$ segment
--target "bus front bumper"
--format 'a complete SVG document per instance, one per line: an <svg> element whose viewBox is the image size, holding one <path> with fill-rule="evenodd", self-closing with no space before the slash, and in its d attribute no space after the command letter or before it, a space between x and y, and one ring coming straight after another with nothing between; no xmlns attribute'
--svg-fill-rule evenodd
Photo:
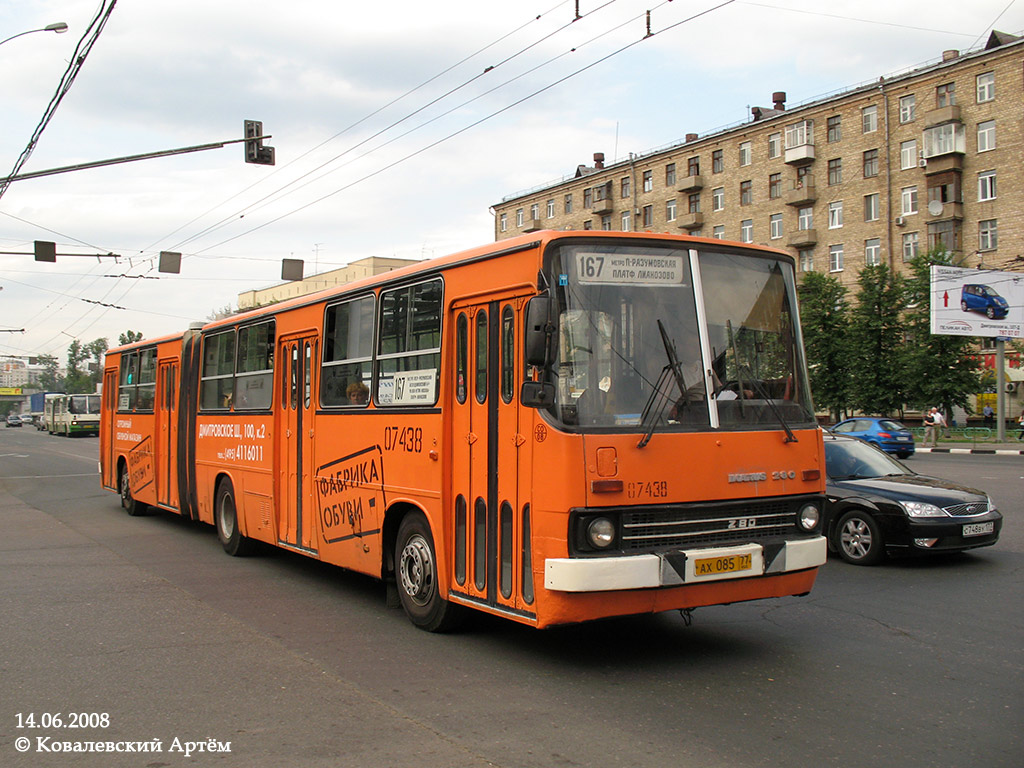
<svg viewBox="0 0 1024 768"><path fill-rule="evenodd" d="M545 560L545 585L548 590L564 592L595 592L666 587L720 580L770 575L814 568L824 564L827 556L826 538L819 537L781 542L776 545L747 544L725 547L693 549L641 555L586 558L553 558Z"/></svg>

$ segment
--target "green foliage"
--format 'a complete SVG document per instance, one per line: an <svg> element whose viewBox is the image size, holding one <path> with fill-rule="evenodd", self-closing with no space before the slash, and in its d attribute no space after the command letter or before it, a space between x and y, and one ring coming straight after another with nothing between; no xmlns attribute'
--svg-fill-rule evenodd
<svg viewBox="0 0 1024 768"><path fill-rule="evenodd" d="M102 366L103 356L109 345L106 338L99 338L83 346L76 338L69 346L68 355L67 374L65 380L65 391L70 394L94 393L102 376Z"/></svg>
<svg viewBox="0 0 1024 768"><path fill-rule="evenodd" d="M908 342L904 353L908 372L912 373L908 378L907 403L919 408L938 406L948 415L954 405L969 409L971 395L979 391L981 386L979 364L975 356L977 340L973 337L934 335L930 333L930 268L931 264L948 265L952 263L951 254L941 249L917 256L910 264L911 271L906 280L908 307L905 314Z"/></svg>
<svg viewBox="0 0 1024 768"><path fill-rule="evenodd" d="M852 312L850 341L851 361L850 399L853 407L866 414L888 415L901 409L905 401L905 386L904 331L901 316L904 304L905 291L902 276L892 273L886 265L866 266L859 274L857 303Z"/></svg>
<svg viewBox="0 0 1024 768"><path fill-rule="evenodd" d="M800 288L800 312L812 393L816 407L826 408L837 421L849 404L850 372L849 331L850 311L846 299L847 290L835 277L810 271L805 275Z"/></svg>
<svg viewBox="0 0 1024 768"><path fill-rule="evenodd" d="M38 363L44 367L44 373L39 376L39 385L42 390L47 391L62 391L64 388L64 380L59 374L59 361L56 356L48 355L41 355L38 359Z"/></svg>
<svg viewBox="0 0 1024 768"><path fill-rule="evenodd" d="M136 331L129 330L119 335L119 346L122 346L143 340L143 333Z"/></svg>

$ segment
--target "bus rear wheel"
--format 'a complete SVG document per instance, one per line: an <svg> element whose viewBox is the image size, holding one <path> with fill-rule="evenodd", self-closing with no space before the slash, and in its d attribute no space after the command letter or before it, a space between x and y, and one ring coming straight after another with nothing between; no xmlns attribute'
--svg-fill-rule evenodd
<svg viewBox="0 0 1024 768"><path fill-rule="evenodd" d="M218 537L225 551L232 556L246 556L251 550L251 540L241 534L238 523L237 510L234 499L232 483L226 479L219 484L215 499L214 517Z"/></svg>
<svg viewBox="0 0 1024 768"><path fill-rule="evenodd" d="M442 632L454 630L461 622L464 613L460 606L454 605L440 595L438 566L430 528L421 512L409 512L403 519L399 527L395 553L395 564L397 588L402 606L409 618L416 627L431 632Z"/></svg>
<svg viewBox="0 0 1024 768"><path fill-rule="evenodd" d="M133 498L130 487L130 477L126 466L123 462L120 466L119 477L119 493L122 507L127 511L130 516L138 516L143 514L146 510L146 505Z"/></svg>

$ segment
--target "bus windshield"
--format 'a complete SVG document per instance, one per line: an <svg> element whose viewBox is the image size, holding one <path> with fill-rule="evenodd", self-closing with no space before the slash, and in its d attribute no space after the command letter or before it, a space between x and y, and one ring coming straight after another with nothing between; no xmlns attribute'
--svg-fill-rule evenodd
<svg viewBox="0 0 1024 768"><path fill-rule="evenodd" d="M714 429L784 429L814 425L814 416L801 349L792 262L782 257L737 249L703 246L694 250L665 246L608 245L597 242L562 245L548 253L549 280L557 307L557 350L547 374L557 390L551 415L568 428L604 431L686 431Z"/></svg>
<svg viewBox="0 0 1024 768"><path fill-rule="evenodd" d="M100 395L73 395L68 398L68 409L69 413L78 415L93 414L99 414L101 407Z"/></svg>

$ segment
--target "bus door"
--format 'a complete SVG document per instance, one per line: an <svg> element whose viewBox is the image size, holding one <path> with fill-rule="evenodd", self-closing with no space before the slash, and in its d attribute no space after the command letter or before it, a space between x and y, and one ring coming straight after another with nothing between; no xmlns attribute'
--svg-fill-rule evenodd
<svg viewBox="0 0 1024 768"><path fill-rule="evenodd" d="M105 487L117 490L115 439L117 433L118 379L118 371L114 369L105 372L102 392L106 400L106 421L101 424L101 450L105 451L101 458L101 462L103 469L102 485ZM49 413L48 402L44 400L44 424L49 419Z"/></svg>
<svg viewBox="0 0 1024 768"><path fill-rule="evenodd" d="M453 555L452 590L492 606L523 610L532 599L532 589L523 594L523 520L518 483L520 466L524 467L529 444L521 433L518 386L521 382L521 342L525 297L501 296L485 302L455 304L449 327L454 328L455 344L452 409L452 508L448 516Z"/></svg>
<svg viewBox="0 0 1024 768"><path fill-rule="evenodd" d="M275 436L277 443L275 458L277 534L279 544L311 553L317 552L316 535L313 441L314 415L316 409L315 370L318 352L318 343L315 334L282 338L278 343L277 359L280 363L281 378L278 384L278 397Z"/></svg>
<svg viewBox="0 0 1024 768"><path fill-rule="evenodd" d="M159 503L174 509L178 509L177 464L177 432L176 428L178 364L175 360L165 360L158 363L156 403L157 430L155 438L157 442L155 449L157 497Z"/></svg>

